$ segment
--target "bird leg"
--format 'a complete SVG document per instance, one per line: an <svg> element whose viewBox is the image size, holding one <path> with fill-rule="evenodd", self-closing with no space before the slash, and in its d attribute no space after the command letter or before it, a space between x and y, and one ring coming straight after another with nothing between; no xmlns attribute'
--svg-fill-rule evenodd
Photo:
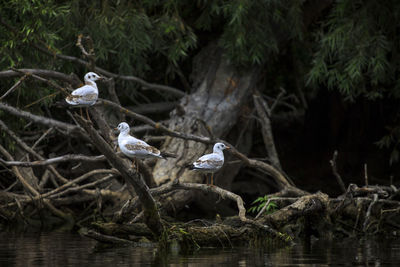
<svg viewBox="0 0 400 267"><path fill-rule="evenodd" d="M136 172L139 173L139 163L137 159L136 162Z"/></svg>
<svg viewBox="0 0 400 267"><path fill-rule="evenodd" d="M211 173L211 186L213 186L213 173Z"/></svg>
<svg viewBox="0 0 400 267"><path fill-rule="evenodd" d="M135 159L133 159L132 162L131 168L134 169L135 167Z"/></svg>
<svg viewBox="0 0 400 267"><path fill-rule="evenodd" d="M90 121L91 123L91 121L88 111L88 107L86 107L86 113L88 121Z"/></svg>
<svg viewBox="0 0 400 267"><path fill-rule="evenodd" d="M82 109L80 106L80 115L83 120L83 116Z"/></svg>

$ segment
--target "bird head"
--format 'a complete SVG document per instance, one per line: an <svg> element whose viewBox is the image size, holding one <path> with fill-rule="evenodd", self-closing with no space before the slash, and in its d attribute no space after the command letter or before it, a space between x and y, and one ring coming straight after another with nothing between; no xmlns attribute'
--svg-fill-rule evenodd
<svg viewBox="0 0 400 267"><path fill-rule="evenodd" d="M125 134L125 132L129 133L130 128L128 124L126 122L122 122L117 126L118 127L114 129L117 130L122 133L124 132Z"/></svg>
<svg viewBox="0 0 400 267"><path fill-rule="evenodd" d="M95 81L102 80L105 78L101 76L100 76L97 74L93 72L88 72L90 73L87 73L84 77L85 82L90 81L94 82Z"/></svg>
<svg viewBox="0 0 400 267"><path fill-rule="evenodd" d="M215 152L219 152L224 150L225 149L230 149L230 147L229 147L223 143L216 143L214 146L213 151Z"/></svg>

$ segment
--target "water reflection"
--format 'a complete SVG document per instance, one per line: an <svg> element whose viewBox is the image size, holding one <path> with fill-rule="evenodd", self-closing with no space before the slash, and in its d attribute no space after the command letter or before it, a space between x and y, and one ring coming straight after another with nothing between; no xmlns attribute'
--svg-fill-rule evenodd
<svg viewBox="0 0 400 267"><path fill-rule="evenodd" d="M2 232L0 236L0 266L76 266L80 265L99 266L186 266L194 267L199 266L326 266L338 265L343 266L400 266L400 240L367 240L363 241L349 240L338 242L317 241L310 243L300 244L290 247L278 247L265 250L245 248L221 249L204 248L188 255L182 255L175 250L168 253L161 253L155 248L112 247L100 248L95 241L75 234L67 233L8 233Z"/></svg>

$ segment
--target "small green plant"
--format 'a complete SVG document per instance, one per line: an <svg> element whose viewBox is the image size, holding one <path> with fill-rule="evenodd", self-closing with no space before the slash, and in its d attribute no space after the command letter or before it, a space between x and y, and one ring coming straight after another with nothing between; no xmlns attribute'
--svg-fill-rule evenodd
<svg viewBox="0 0 400 267"><path fill-rule="evenodd" d="M253 213L257 213L268 203L267 207L265 209L265 213L268 214L273 213L277 208L278 207L276 203L270 200L271 201L267 201L269 200L267 195L266 195L262 197L259 197L254 201L252 203L253 206L248 209L248 212Z"/></svg>

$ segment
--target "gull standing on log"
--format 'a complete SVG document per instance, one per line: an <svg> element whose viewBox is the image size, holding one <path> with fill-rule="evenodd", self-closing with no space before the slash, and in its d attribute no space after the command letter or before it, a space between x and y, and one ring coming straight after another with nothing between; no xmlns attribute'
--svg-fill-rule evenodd
<svg viewBox="0 0 400 267"><path fill-rule="evenodd" d="M190 165L189 169L197 171L199 171L207 173L211 173L211 185L213 185L213 174L217 171L223 166L224 162L224 157L223 150L226 149L231 149L223 143L216 143L213 148L213 153L208 154L204 155L198 159L191 165ZM207 179L207 185L208 183L208 177Z"/></svg>
<svg viewBox="0 0 400 267"><path fill-rule="evenodd" d="M98 98L98 89L95 81L103 80L104 78L93 72L88 72L84 77L85 85L74 90L70 95L65 98L66 102L71 106L80 107L81 115L82 118L82 107L86 107L86 113L88 120L90 120L88 112L88 106L91 106L95 104Z"/></svg>
<svg viewBox="0 0 400 267"><path fill-rule="evenodd" d="M129 125L125 122L121 122L115 130L117 130L120 132L118 138L118 144L120 149L123 154L132 159L133 159L132 163L132 167L134 166L135 158L139 159L152 158L161 158L166 159L166 155L172 157L174 156L165 154L156 148L152 146L141 140L134 137L129 134L130 130ZM136 163L136 170L138 170L138 163Z"/></svg>

